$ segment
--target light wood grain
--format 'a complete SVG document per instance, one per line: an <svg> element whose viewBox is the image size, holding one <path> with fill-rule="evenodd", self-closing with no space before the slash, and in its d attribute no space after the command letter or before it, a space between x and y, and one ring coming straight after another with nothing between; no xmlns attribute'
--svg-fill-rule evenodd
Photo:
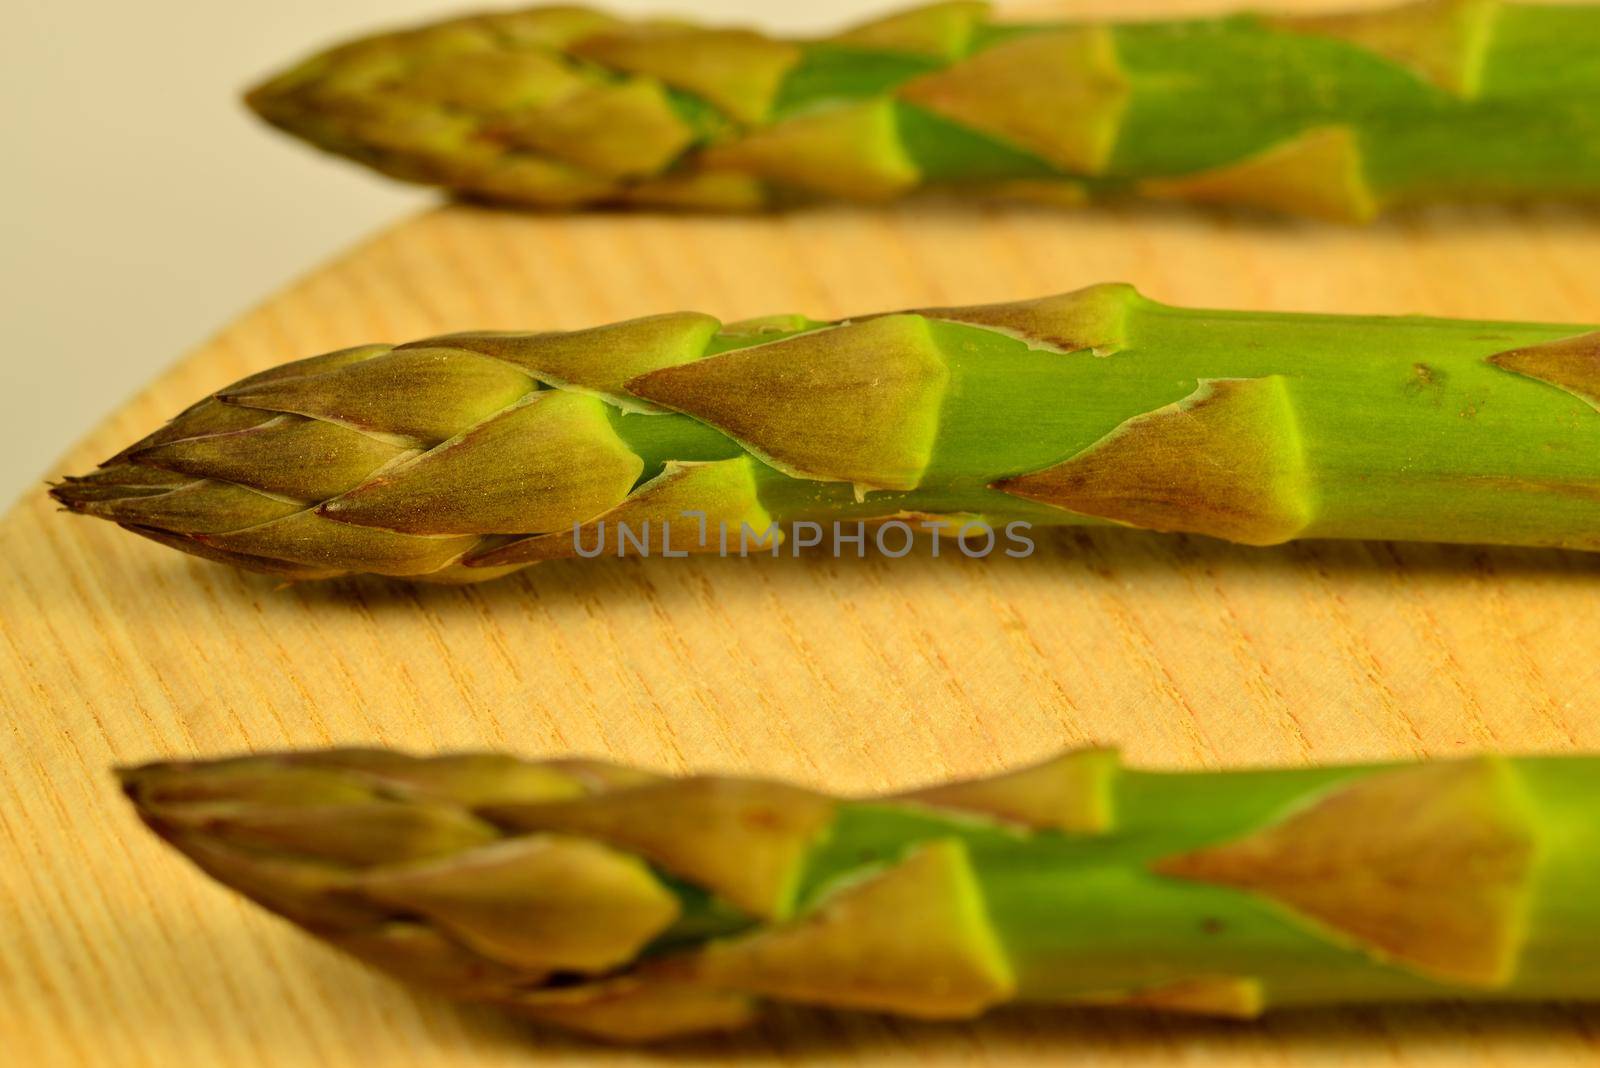
<svg viewBox="0 0 1600 1068"><path fill-rule="evenodd" d="M1471 548L1326 543L1265 550L1128 532L1062 533L1029 560L666 560L553 564L477 589L370 582L289 588L179 556L100 523L55 514L42 493L29 494L0 526L0 1061L22 1065L461 1065L678 1062L1059 1065L1561 1064L1600 1061L1600 1013L1570 1008L1383 1010L1284 1015L1255 1027L1075 1012L1011 1011L969 1027L796 1013L750 1035L654 1053L600 1049L406 991L355 966L198 876L136 824L106 773L110 765L159 757L334 743L599 754L656 767L752 770L851 791L996 768L1075 743L1117 743L1140 764L1205 765L1600 747L1600 556ZM452 207L410 221L301 281L224 331L98 427L60 466L80 471L206 391L275 362L341 346L471 327L569 327L686 307L732 319L776 310L830 317L891 307L1010 299L1121 278L1166 301L1231 306L1600 321L1600 215L1573 208L1436 208L1361 231L1170 209L1065 213L920 205L873 212L829 208L773 219L512 216Z"/></svg>

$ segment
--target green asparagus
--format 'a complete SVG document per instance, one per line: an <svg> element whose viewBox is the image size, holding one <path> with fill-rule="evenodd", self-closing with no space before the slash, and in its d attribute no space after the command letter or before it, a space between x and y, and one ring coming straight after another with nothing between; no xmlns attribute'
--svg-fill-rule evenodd
<svg viewBox="0 0 1600 1068"><path fill-rule="evenodd" d="M1167 773L1124 770L1111 750L1085 749L993 778L953 782L871 800L842 799L775 782L721 776L670 778L588 761L525 762L492 753L419 758L387 751L336 750L145 766L123 772L123 785L147 824L210 875L362 960L450 996L493 1002L600 1037L641 1041L744 1025L772 1002L961 1019L1007 1003L1124 1006L1249 1018L1275 1006L1458 999L1600 999L1600 758L1473 758L1416 764Z"/></svg>
<svg viewBox="0 0 1600 1068"><path fill-rule="evenodd" d="M1064 295L1008 304L919 310L824 324L793 315L725 324L700 313L671 313L569 333L471 333L343 350L256 374L205 399L87 475L64 479L52 491L60 503L194 554L295 579L362 573L471 582L561 556L792 553L831 527L896 555L919 528L965 536L979 552L1013 552L1031 525L1116 524L1269 545L1296 538L1410 539L1600 549L1600 333L1584 326L1188 310L1156 303L1111 283Z"/></svg>
<svg viewBox="0 0 1600 1068"><path fill-rule="evenodd" d="M1554 7L1487 0L1421 0L1391 9L1330 16L1254 15L1161 22L994 22L983 3L947 0L812 41L779 40L746 29L704 28L680 22L625 22L591 10L562 6L474 16L358 40L324 52L261 84L247 98L261 117L298 137L394 176L481 198L552 209L605 203L739 210L821 196L881 201L926 188L1078 203L1105 196L1136 195L1231 203L1348 221L1366 221L1387 207L1438 198L1592 197L1600 193L1600 6Z"/></svg>

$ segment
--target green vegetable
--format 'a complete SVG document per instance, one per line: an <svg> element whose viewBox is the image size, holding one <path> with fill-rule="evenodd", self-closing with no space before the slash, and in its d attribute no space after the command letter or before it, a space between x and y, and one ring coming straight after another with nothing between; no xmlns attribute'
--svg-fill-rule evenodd
<svg viewBox="0 0 1600 1068"><path fill-rule="evenodd" d="M622 203L702 208L750 208L817 196L880 200L928 187L1068 202L1126 194L1236 203L1357 222L1393 205L1432 199L1592 196L1600 192L1600 6L1555 7L1484 0L1422 0L1392 9L1331 16L1257 16L1159 22L1006 24L991 22L984 3L952 0L893 15L825 39L788 42L741 29L709 29L677 22L627 23L587 9L556 7L474 16L358 40L320 54L257 87L247 99L265 119L297 136L394 176L486 199L543 207Z"/></svg>
<svg viewBox="0 0 1600 1068"><path fill-rule="evenodd" d="M1295 538L1380 538L1600 549L1600 334L1579 326L1187 310L1154 303L1119 284L1034 301L890 314L831 325L788 315L725 325L698 313L673 313L567 333L467 334L339 351L259 373L206 398L89 474L54 486L58 501L194 554L298 579L357 572L456 581L484 580L544 559L593 555L784 552L815 543L900 555L918 527L966 535L963 552L1026 554L1026 525L1113 523L1269 545Z"/></svg>
<svg viewBox="0 0 1600 1068"><path fill-rule="evenodd" d="M384 751L337 750L137 767L122 778L144 821L209 874L357 957L451 996L499 1003L609 1039L644 1040L745 1024L769 1002L787 1002L933 1018L971 1017L1002 1003L1125 1006L1246 1017L1277 1006L1446 999L1600 999L1600 759L1482 757L1404 765L1167 773L1125 771L1110 750L1081 750L1017 772L867 800L842 799L779 783L728 777L665 778L589 761L526 762L488 754L417 758Z"/></svg>

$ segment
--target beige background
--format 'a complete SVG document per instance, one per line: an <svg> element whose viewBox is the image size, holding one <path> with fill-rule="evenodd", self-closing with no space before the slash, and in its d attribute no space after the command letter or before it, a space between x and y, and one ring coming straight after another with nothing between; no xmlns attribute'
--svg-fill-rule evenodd
<svg viewBox="0 0 1600 1068"><path fill-rule="evenodd" d="M0 359L0 507L38 480L69 444L165 366L271 292L381 225L430 200L428 192L396 185L295 145L257 123L237 101L238 91L253 79L321 44L366 31L473 8L472 0L275 0L259 3L206 0L9 0L0 41L0 100L4 100L4 155L0 173L0 277L6 344ZM670 11L799 31L859 17L885 6L868 0L605 0L597 5L620 11Z"/></svg>

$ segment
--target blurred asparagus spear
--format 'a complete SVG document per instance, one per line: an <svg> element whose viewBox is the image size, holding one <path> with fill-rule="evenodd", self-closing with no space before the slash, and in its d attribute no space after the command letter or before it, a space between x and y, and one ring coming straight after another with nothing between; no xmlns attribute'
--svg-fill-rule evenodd
<svg viewBox="0 0 1600 1068"><path fill-rule="evenodd" d="M1600 6L1555 7L1484 0L1421 0L1394 8L1332 16L1255 16L1130 23L992 21L985 4L954 0L898 13L826 38L800 41L679 22L626 22L583 8L560 6L467 17L342 44L269 79L247 97L261 117L301 138L397 177L476 197L547 208L619 203L704 208L751 208L813 196L882 201L926 187L1073 202L1126 194L1236 203L1339 220L1365 221L1388 206L1430 199L1595 196L1600 182Z"/></svg>
<svg viewBox="0 0 1600 1068"><path fill-rule="evenodd" d="M740 1026L776 1001L945 1019L971 1016L1005 1003L1127 1006L1248 1018L1274 1006L1457 999L1592 999L1600 997L1600 762L1593 758L1480 758L1397 765L1174 773L1124 771L1110 750L1079 750L1022 771L868 800L843 799L773 782L719 776L666 778L592 762L529 763L491 754L418 758L385 751L329 750L131 768L121 778L142 819L212 876L359 958L451 996L496 1002L593 1035L638 1041Z"/></svg>
<svg viewBox="0 0 1600 1068"><path fill-rule="evenodd" d="M1600 549L1600 335L1580 326L1188 310L1161 305L1117 284L1034 301L889 314L832 325L790 315L728 325L698 313L674 313L567 333L468 334L344 350L260 373L204 399L94 472L56 485L58 501L194 554L298 579L359 572L454 581L487 579L540 560L587 555L773 552L842 534L900 556L917 527L966 531L977 552L1027 551L1011 524L1114 523L1265 545L1303 537L1389 538Z"/></svg>

